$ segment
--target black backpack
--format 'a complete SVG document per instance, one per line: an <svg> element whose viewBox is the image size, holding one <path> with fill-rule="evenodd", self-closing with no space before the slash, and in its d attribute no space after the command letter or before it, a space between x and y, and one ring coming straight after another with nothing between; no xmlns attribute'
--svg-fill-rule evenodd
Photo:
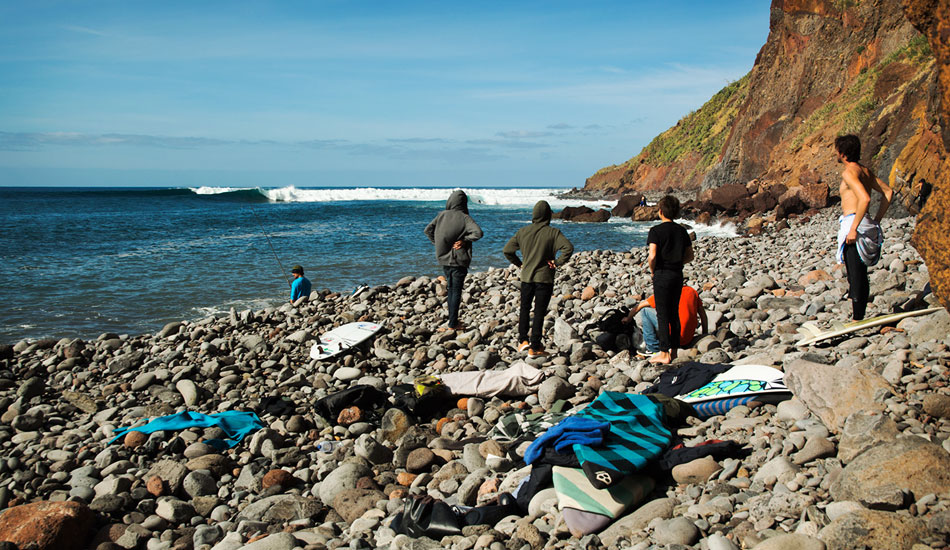
<svg viewBox="0 0 950 550"><path fill-rule="evenodd" d="M605 312L595 325L601 333L594 340L602 349L610 351L618 351L631 348L634 344L634 334L637 329L637 322L633 319L628 323L623 323L622 319L628 315L630 311L628 307L622 306L618 308L613 308Z"/></svg>
<svg viewBox="0 0 950 550"><path fill-rule="evenodd" d="M632 318L630 323L623 323L622 319L628 315L630 311L628 307L622 306L619 308L612 308L604 313L596 325L599 331L614 334L632 334L636 328L636 323Z"/></svg>

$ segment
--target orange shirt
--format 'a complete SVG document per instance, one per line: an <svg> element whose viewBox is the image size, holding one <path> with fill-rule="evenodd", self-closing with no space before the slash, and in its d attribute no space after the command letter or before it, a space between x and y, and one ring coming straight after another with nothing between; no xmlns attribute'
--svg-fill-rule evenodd
<svg viewBox="0 0 950 550"><path fill-rule="evenodd" d="M680 342L684 345L692 341L696 329L698 325L698 313L702 303L696 291L692 288L688 286L684 286L682 290L678 308L681 331L680 336ZM651 307L656 308L655 296L651 295L647 300Z"/></svg>

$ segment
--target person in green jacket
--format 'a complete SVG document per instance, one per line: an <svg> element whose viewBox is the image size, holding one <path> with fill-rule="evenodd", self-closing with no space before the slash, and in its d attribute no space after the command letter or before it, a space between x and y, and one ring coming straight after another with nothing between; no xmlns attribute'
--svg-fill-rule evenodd
<svg viewBox="0 0 950 550"><path fill-rule="evenodd" d="M521 302L519 324L519 352L528 349L528 356L544 355L541 339L544 317L553 292L554 273L557 268L564 265L573 253L573 244L557 229L550 226L552 211L548 203L542 199L533 208L532 224L520 228L504 247L503 253L512 264L521 268ZM533 323L530 323L532 301L534 305ZM531 330L530 341L528 336L529 322ZM516 254L520 249L522 258Z"/></svg>

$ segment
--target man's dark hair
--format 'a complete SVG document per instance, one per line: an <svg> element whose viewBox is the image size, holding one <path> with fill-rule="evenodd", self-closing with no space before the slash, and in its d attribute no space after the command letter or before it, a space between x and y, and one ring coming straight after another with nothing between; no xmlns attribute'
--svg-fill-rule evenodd
<svg viewBox="0 0 950 550"><path fill-rule="evenodd" d="M661 214L668 219L673 220L680 216L680 202L674 195L667 195L660 199L658 204Z"/></svg>
<svg viewBox="0 0 950 550"><path fill-rule="evenodd" d="M835 141L835 149L845 157L848 162L860 162L861 144L859 138L855 135L849 134L837 137Z"/></svg>

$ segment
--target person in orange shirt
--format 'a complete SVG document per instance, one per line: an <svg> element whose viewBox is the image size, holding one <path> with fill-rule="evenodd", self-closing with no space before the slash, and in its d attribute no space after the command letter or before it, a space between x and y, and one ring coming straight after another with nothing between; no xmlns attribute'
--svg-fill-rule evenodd
<svg viewBox="0 0 950 550"><path fill-rule="evenodd" d="M697 326L701 323L702 327L701 335L705 335L708 331L708 323L705 310L696 290L688 286L684 286L681 292L678 310L678 314L680 322L680 341L684 346L693 340ZM651 296L642 301L624 318L623 322L629 323L633 316L639 313L639 325L642 331L644 345L649 353L656 353L660 351L660 346L657 334L657 322L655 296Z"/></svg>

